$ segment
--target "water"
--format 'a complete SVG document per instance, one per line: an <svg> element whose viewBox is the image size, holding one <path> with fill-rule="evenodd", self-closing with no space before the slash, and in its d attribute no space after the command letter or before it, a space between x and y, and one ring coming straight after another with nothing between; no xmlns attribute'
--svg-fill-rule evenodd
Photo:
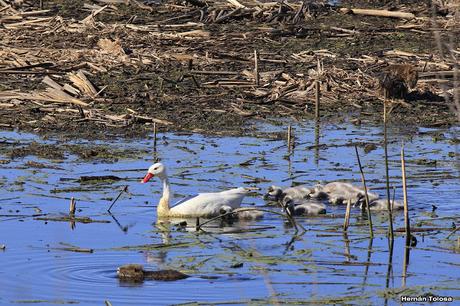
<svg viewBox="0 0 460 306"><path fill-rule="evenodd" d="M106 299L115 305L155 305L188 303L245 304L307 303L322 304L399 304L399 294L418 295L428 293L458 297L459 290L457 233L447 240L448 230L416 234L419 243L411 250L407 276L403 279L404 236L396 236L393 254L389 252L386 236L386 214L374 214L374 224L378 234L369 241L366 224L354 207L348 236L342 233L344 207L328 207L328 217L298 219L309 231L301 236L293 236L293 229L276 215L266 215L262 221L243 222L221 228L214 224L206 230L213 233L195 234L193 219L185 231L178 231L173 224L156 225L155 206L161 194L161 183L155 180L150 184L138 183L153 160L152 139L139 140L119 140L100 144L120 152L118 159L88 161L68 153L63 160L49 160L31 156L11 160L0 168L0 243L7 246L0 254L0 304L33 303L53 304L76 303L83 305L103 304ZM168 166L172 187L177 199L201 191L215 191L240 186L248 186L261 188L243 201L245 206L265 206L262 195L270 184L286 186L296 183L314 184L320 181L347 180L359 184L360 179L353 143L377 143L377 149L366 154L359 149L369 186L384 198L385 189L381 129L374 127L357 127L350 125L324 125L315 134L315 126L303 123L295 126L296 146L289 157L285 141L245 137L206 137L201 135L161 134L155 156ZM389 149L391 184L396 186L396 198L401 199L400 142L405 142L412 226L449 228L460 219L458 149L454 141L456 130L410 129L392 129ZM141 284L125 284L116 279L116 267L127 263L141 263L148 269L177 269L192 276L188 279L172 282L145 281ZM77 199L77 216L110 222L85 224L42 220L36 219L67 214L70 196ZM1 132L0 142L18 140L23 144L36 141L60 145L59 139L42 140L35 135L10 132ZM92 175L114 175L123 179L114 181L79 183L79 177ZM129 185L129 194L123 194L112 209L113 217L105 211L124 185ZM57 167L60 169L39 169L28 167L30 160ZM69 246L94 249L92 253L68 251ZM403 214L395 214L395 228L403 227ZM283 128L273 126L260 126L263 130L276 132ZM10 160L3 149L0 159ZM432 213L432 205L438 206L436 212ZM239 269L230 266L243 263ZM95 144L78 140L79 144ZM260 230L245 232L253 227Z"/></svg>

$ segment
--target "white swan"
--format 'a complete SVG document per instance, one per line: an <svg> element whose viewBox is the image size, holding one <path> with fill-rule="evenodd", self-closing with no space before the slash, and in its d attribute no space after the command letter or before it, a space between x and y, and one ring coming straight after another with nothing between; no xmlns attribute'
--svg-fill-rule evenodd
<svg viewBox="0 0 460 306"><path fill-rule="evenodd" d="M335 204L347 204L349 200L353 204L357 204L365 199L365 192L363 188L357 187L349 183L341 182L332 182L325 185L317 185L313 191L310 195L311 198L320 199L327 199L330 203ZM379 195L368 191L369 202L376 201L379 197Z"/></svg>
<svg viewBox="0 0 460 306"><path fill-rule="evenodd" d="M314 190L306 185L301 185L290 187L283 189L280 187L273 185L269 187L267 192L264 196L265 199L272 199L276 201L281 201L285 198L284 197L288 196L293 199L303 199L309 196Z"/></svg>
<svg viewBox="0 0 460 306"><path fill-rule="evenodd" d="M291 215L298 216L314 216L326 213L326 205L318 201L309 199L297 200L287 196L283 199L282 203L285 208Z"/></svg>
<svg viewBox="0 0 460 306"><path fill-rule="evenodd" d="M169 203L171 198L170 186L165 166L161 163L156 163L149 167L148 171L141 183L147 183L152 177L157 177L163 182L163 194L157 206L157 217L211 217L219 215L222 207L228 206L234 209L240 207L242 201L248 192L245 188L238 188L216 193L201 193L193 197L187 198L176 203L174 207L170 207Z"/></svg>

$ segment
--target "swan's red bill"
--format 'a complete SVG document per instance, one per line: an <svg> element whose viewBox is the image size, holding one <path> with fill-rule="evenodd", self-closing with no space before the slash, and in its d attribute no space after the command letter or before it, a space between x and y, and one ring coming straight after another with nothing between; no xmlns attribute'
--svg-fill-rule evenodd
<svg viewBox="0 0 460 306"><path fill-rule="evenodd" d="M141 182L142 183L146 183L153 177L155 176L151 173L147 173L147 174Z"/></svg>

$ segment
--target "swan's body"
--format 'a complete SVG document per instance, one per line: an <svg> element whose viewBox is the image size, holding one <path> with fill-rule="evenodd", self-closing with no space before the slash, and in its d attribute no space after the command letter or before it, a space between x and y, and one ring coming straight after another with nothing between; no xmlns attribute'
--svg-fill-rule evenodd
<svg viewBox="0 0 460 306"><path fill-rule="evenodd" d="M377 211L387 211L388 208L387 199L376 199L378 200L371 201L369 205L370 209L370 210ZM401 201L391 200L390 203L392 210L392 211L405 209L404 208L404 204Z"/></svg>
<svg viewBox="0 0 460 306"><path fill-rule="evenodd" d="M148 182L152 177L156 176L163 182L163 194L157 207L157 217L211 217L218 216L222 207L227 206L233 209L240 207L242 201L248 192L245 188L237 188L225 191L213 193L201 193L193 197L188 198L176 203L174 207L170 207L171 194L169 182L165 167L162 163L156 163L150 167L147 174L142 181L144 183Z"/></svg>
<svg viewBox="0 0 460 306"><path fill-rule="evenodd" d="M311 198L320 199L327 199L330 203L335 204L346 204L350 201L352 204L356 204L365 199L365 193L364 189L360 188L348 183L342 182L332 182L325 185L317 185L313 191L310 195ZM368 196L370 202L377 200L379 198L378 194L374 193L368 191Z"/></svg>
<svg viewBox="0 0 460 306"><path fill-rule="evenodd" d="M326 213L326 205L316 200L306 199L298 200L285 196L282 203L285 208L291 215L298 216L314 216Z"/></svg>
<svg viewBox="0 0 460 306"><path fill-rule="evenodd" d="M281 201L287 196L288 196L293 199L303 199L309 196L313 191L313 189L312 189L306 185L300 185L283 189L280 187L272 185L268 189L267 194L263 197L272 199L276 201Z"/></svg>

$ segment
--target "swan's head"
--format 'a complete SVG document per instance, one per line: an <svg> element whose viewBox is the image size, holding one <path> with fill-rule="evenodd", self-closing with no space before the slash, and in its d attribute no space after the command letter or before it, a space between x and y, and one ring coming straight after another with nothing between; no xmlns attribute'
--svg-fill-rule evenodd
<svg viewBox="0 0 460 306"><path fill-rule="evenodd" d="M147 173L141 182L144 183L148 182L152 177L159 177L160 179L164 179L162 178L166 177L166 171L165 166L161 163L156 163L149 167L149 168Z"/></svg>
<svg viewBox="0 0 460 306"><path fill-rule="evenodd" d="M283 198L283 189L277 186L273 185L269 187L267 193L264 195L264 199L268 199L277 201Z"/></svg>
<svg viewBox="0 0 460 306"><path fill-rule="evenodd" d="M328 194L327 193L323 191L324 187L323 185L319 184L317 184L311 191L307 196L307 198L311 198L316 199L323 200L328 198Z"/></svg>
<svg viewBox="0 0 460 306"><path fill-rule="evenodd" d="M294 202L293 198L290 196L285 196L282 200L281 202L285 209L289 211L293 209L295 205Z"/></svg>

